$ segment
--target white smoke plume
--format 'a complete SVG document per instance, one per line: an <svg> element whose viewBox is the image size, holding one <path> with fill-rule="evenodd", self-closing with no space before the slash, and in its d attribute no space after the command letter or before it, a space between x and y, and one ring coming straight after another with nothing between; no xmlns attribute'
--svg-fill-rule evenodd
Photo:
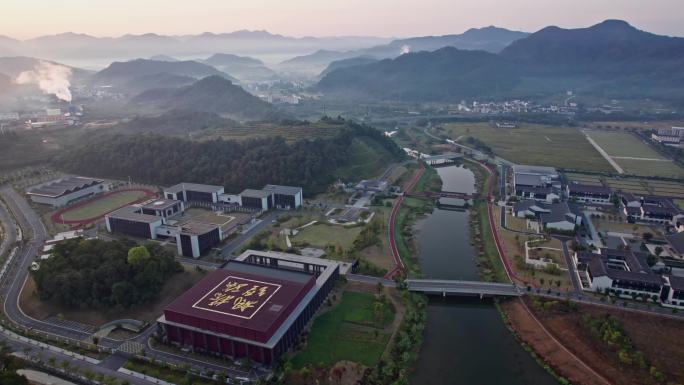
<svg viewBox="0 0 684 385"><path fill-rule="evenodd" d="M14 81L18 84L36 84L45 94L52 94L62 100L69 102L73 99L70 89L70 81L72 74L71 68L44 61L40 61L33 70L21 72Z"/></svg>
<svg viewBox="0 0 684 385"><path fill-rule="evenodd" d="M400 50L400 55L402 55L406 54L410 52L410 46L408 45L403 45Z"/></svg>

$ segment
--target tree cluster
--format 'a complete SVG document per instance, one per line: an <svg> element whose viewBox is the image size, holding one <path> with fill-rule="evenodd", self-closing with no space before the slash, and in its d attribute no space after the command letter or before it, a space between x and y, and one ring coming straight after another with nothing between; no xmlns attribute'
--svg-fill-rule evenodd
<svg viewBox="0 0 684 385"><path fill-rule="evenodd" d="M53 257L42 262L39 269L31 273L36 283L38 295L42 301L54 301L64 306L75 308L95 308L118 307L127 308L134 305L146 303L154 299L168 279L183 269L172 254L159 245L151 243L141 246L129 241L112 241L75 239L57 244L53 250Z"/></svg>
<svg viewBox="0 0 684 385"><path fill-rule="evenodd" d="M240 191L245 188L261 188L266 184L278 184L302 186L308 194L323 192L327 186L336 180L335 172L341 167L349 165L351 161L350 147L354 138L363 137L378 143L397 159L403 156L401 149L375 129L349 122L340 128L340 134L328 139L305 140L290 144L280 137L240 141L215 140L199 142L156 135L114 136L98 141L97 145L86 145L63 154L56 163L67 172L121 179L132 178L137 181L164 185L188 182L222 185L229 191Z"/></svg>

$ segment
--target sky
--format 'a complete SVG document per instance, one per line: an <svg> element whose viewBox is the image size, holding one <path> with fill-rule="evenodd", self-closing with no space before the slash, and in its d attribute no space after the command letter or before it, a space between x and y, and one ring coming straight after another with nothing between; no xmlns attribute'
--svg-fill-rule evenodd
<svg viewBox="0 0 684 385"><path fill-rule="evenodd" d="M378 0L0 0L0 35L23 39L49 34L68 32L84 33L97 36L117 36L125 34L155 33L168 35L229 32L242 29L261 30L292 36L338 36L343 35L399 37L460 33L469 28L494 25L511 29L532 32L549 25L571 28L588 26L606 19L623 19L637 27L654 33L684 37L684 0Z"/></svg>

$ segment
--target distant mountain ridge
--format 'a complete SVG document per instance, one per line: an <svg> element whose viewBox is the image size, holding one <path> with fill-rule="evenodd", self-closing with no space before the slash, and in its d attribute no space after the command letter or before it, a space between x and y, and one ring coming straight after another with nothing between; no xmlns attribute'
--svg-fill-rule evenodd
<svg viewBox="0 0 684 385"><path fill-rule="evenodd" d="M389 43L359 50L342 52L330 50L320 50L308 55L299 56L282 62L281 66L288 68L302 67L314 72L320 72L334 61L339 61L359 57L363 57L379 59L395 58L408 52L434 51L446 47L453 47L466 50L482 50L497 53L514 41L526 37L530 33L509 30L492 26L481 28L472 28L461 34L455 34L439 36L425 36L394 40Z"/></svg>
<svg viewBox="0 0 684 385"><path fill-rule="evenodd" d="M207 32L195 35L168 36L151 33L136 35L129 34L117 37L98 37L70 32L37 37L23 41L9 38L5 39L0 38L0 56L15 55L44 57L52 60L77 59L96 59L109 58L113 59L147 57L158 54L187 57L191 55L204 56L217 52L232 52L242 54L267 54L296 55L324 48L340 50L354 50L386 43L390 38L355 36L321 37L293 37L274 34L267 31L256 31L242 30L226 33L213 33Z"/></svg>
<svg viewBox="0 0 684 385"><path fill-rule="evenodd" d="M468 97L490 98L532 97L563 93L567 90L609 98L684 98L684 38L661 36L638 30L624 21L609 20L587 28L571 29L548 27L512 43L497 55L480 51L465 51L446 48L431 52L410 53L391 60L332 71L320 80L317 87L328 95L408 100L445 100L456 101Z"/></svg>
<svg viewBox="0 0 684 385"><path fill-rule="evenodd" d="M266 67L262 61L251 57L222 53L216 53L202 62L210 65L235 77L241 80L250 81L257 81L273 79L277 77L276 72Z"/></svg>
<svg viewBox="0 0 684 385"><path fill-rule="evenodd" d="M113 62L106 68L96 73L90 80L93 85L107 85L122 86L129 83L133 80L146 76L163 74L187 77L198 79L213 75L225 77L234 81L235 79L213 67L205 64L193 61L178 61L174 62L166 61L159 61L143 59L138 59L125 62ZM157 87L165 87L164 83L160 83Z"/></svg>

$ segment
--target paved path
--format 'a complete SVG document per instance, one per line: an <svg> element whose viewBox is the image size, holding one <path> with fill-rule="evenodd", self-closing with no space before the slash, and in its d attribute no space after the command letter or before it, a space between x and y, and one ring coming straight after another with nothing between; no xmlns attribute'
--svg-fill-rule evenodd
<svg viewBox="0 0 684 385"><path fill-rule="evenodd" d="M390 279L400 271L404 269L404 265L402 261L396 245L395 235L395 229L396 215L404 199L404 194L411 191L415 185L422 176L425 171L423 164L421 162L421 167L414 175L412 179L408 182L404 188L404 193L395 200L389 219L388 234L392 256L394 260L395 266L392 270L385 275L385 279Z"/></svg>
<svg viewBox="0 0 684 385"><path fill-rule="evenodd" d="M222 258L226 259L230 258L230 255L236 250L245 242L251 238L256 234L262 230L281 214L277 211L272 211L267 213L261 218L261 222L254 226L247 232L239 235L235 238L227 243L222 249L220 255Z"/></svg>
<svg viewBox="0 0 684 385"><path fill-rule="evenodd" d="M624 174L624 170L619 166L609 154L605 151L588 135L586 131L582 131L587 139L592 145L609 163L619 174Z"/></svg>
<svg viewBox="0 0 684 385"><path fill-rule="evenodd" d="M642 157L622 156L612 156L613 159L619 159L634 160L649 161L668 162L672 162L672 161L668 159L658 158L646 158Z"/></svg>

